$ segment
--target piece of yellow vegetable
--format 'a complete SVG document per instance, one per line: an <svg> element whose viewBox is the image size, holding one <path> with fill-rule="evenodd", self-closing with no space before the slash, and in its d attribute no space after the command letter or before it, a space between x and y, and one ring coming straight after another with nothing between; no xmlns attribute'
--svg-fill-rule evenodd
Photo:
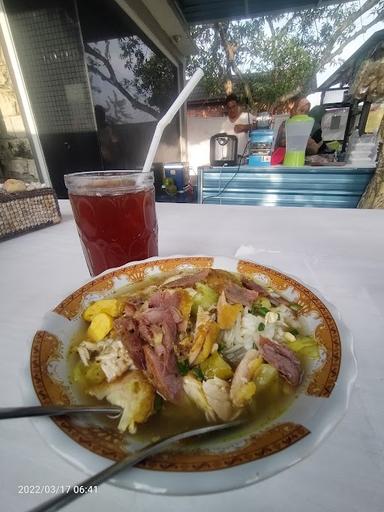
<svg viewBox="0 0 384 512"><path fill-rule="evenodd" d="M273 384L278 381L278 371L273 367L270 364L264 363L260 365L260 369L255 377L255 381L258 391L264 390Z"/></svg>
<svg viewBox="0 0 384 512"><path fill-rule="evenodd" d="M216 322L210 322L207 329L204 343L202 349L198 355L195 361L196 364L200 364L208 358L211 353L213 345L217 340L220 332L220 328Z"/></svg>
<svg viewBox="0 0 384 512"><path fill-rule="evenodd" d="M256 392L257 388L255 383L253 381L243 384L236 392L236 400L234 401L235 405L239 406L243 406L253 397Z"/></svg>
<svg viewBox="0 0 384 512"><path fill-rule="evenodd" d="M200 364L201 369L205 377L209 379L215 377L225 380L232 378L233 372L231 367L222 357L217 351L207 359Z"/></svg>
<svg viewBox="0 0 384 512"><path fill-rule="evenodd" d="M193 303L193 299L191 295L185 290L180 290L181 298L179 308L180 312L185 320L189 320Z"/></svg>
<svg viewBox="0 0 384 512"><path fill-rule="evenodd" d="M94 361L86 368L85 377L89 385L93 385L100 384L106 380L106 377L99 363L95 361Z"/></svg>
<svg viewBox="0 0 384 512"><path fill-rule="evenodd" d="M219 298L217 305L217 319L220 329L231 329L234 325L239 314L243 309L242 305L238 304L231 305L227 303L224 292L222 292Z"/></svg>
<svg viewBox="0 0 384 512"><path fill-rule="evenodd" d="M300 355L306 356L312 359L317 359L320 357L320 353L319 346L317 342L313 337L309 336L303 336L295 338L297 339L285 345L289 348Z"/></svg>
<svg viewBox="0 0 384 512"><path fill-rule="evenodd" d="M91 305L84 311L83 316L84 320L91 322L96 315L100 313L105 313L109 315L114 318L118 317L122 313L123 307L122 303L116 299L103 299L95 302Z"/></svg>
<svg viewBox="0 0 384 512"><path fill-rule="evenodd" d="M84 389L88 388L90 386L101 383L105 381L105 375L101 368L100 364L95 361L86 366L81 362L83 361L78 361L73 368L71 373L72 381Z"/></svg>
<svg viewBox="0 0 384 512"><path fill-rule="evenodd" d="M207 334L208 324L206 324L198 327L196 330L191 349L188 357L188 361L190 365L194 364L196 359L203 347L205 340Z"/></svg>
<svg viewBox="0 0 384 512"><path fill-rule="evenodd" d="M188 361L190 365L197 364L205 359L210 355L212 348L218 337L220 330L216 322L212 321L210 314L201 306L198 307L196 322L196 326L192 344L188 357ZM197 362L198 355L204 350L203 354Z"/></svg>
<svg viewBox="0 0 384 512"><path fill-rule="evenodd" d="M106 337L111 330L113 326L113 318L109 315L105 313L99 313L93 317L91 323L88 328L87 333L88 338L92 341L96 342L100 341Z"/></svg>
<svg viewBox="0 0 384 512"><path fill-rule="evenodd" d="M78 361L73 368L71 372L71 378L73 382L82 387L85 387L87 383L86 382L85 372L87 368L87 366L86 368L82 362L83 361Z"/></svg>
<svg viewBox="0 0 384 512"><path fill-rule="evenodd" d="M201 307L205 310L208 310L211 306L216 305L218 299L218 295L214 289L203 283L198 283L195 285L197 292L193 297L192 302L193 302L192 307L192 313L197 315L198 308Z"/></svg>
<svg viewBox="0 0 384 512"><path fill-rule="evenodd" d="M254 359L248 364L248 368L250 373L250 378L253 379L256 377L259 372L260 372L263 360L264 359L260 356L255 359Z"/></svg>

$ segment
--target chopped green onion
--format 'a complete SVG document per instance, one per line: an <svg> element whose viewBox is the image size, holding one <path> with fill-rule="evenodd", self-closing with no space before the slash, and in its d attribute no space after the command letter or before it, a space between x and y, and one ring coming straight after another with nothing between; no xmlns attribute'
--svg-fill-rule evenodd
<svg viewBox="0 0 384 512"><path fill-rule="evenodd" d="M193 368L192 371L197 379L201 381L204 380L204 375L200 367L201 366L197 366Z"/></svg>
<svg viewBox="0 0 384 512"><path fill-rule="evenodd" d="M258 327L258 331L264 331L265 327L265 324L262 322L261 322Z"/></svg>
<svg viewBox="0 0 384 512"><path fill-rule="evenodd" d="M251 313L255 315L259 315L265 317L266 315L269 311L269 309L258 305L254 305L252 308Z"/></svg>
<svg viewBox="0 0 384 512"><path fill-rule="evenodd" d="M290 303L289 307L294 311L298 311L303 307L300 304L294 303Z"/></svg>
<svg viewBox="0 0 384 512"><path fill-rule="evenodd" d="M178 369L179 373L183 376L187 374L190 368L187 360L183 360L185 361L178 361L177 364Z"/></svg>

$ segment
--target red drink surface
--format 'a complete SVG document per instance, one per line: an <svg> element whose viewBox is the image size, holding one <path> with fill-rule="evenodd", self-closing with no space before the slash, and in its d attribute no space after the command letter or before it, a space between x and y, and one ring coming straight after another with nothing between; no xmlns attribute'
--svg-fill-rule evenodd
<svg viewBox="0 0 384 512"><path fill-rule="evenodd" d="M91 274L96 275L107 269L120 266L130 261L139 260L158 255L157 222L155 208L154 189L149 189L136 192L129 192L113 195L85 195L69 194L72 207L84 253Z"/></svg>

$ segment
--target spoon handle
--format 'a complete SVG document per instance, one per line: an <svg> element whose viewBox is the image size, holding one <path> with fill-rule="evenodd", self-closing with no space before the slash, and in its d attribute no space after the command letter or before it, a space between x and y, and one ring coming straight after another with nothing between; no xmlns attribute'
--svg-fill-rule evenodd
<svg viewBox="0 0 384 512"><path fill-rule="evenodd" d="M115 463L98 473L85 480L77 485L71 487L68 492L55 497L40 505L30 510L30 512L53 512L58 510L85 494L96 486L109 479L124 469L133 466L144 459L161 451L165 448L181 440L191 437L234 427L244 423L244 420L237 420L231 422L204 427L188 431L173 435L151 444L135 453L129 455L120 461ZM84 492L77 492L81 488Z"/></svg>
<svg viewBox="0 0 384 512"><path fill-rule="evenodd" d="M121 413L121 408L114 406L80 406L42 406L20 407L16 407L0 408L0 419L20 418L24 417L45 416L54 416L88 412L114 414Z"/></svg>

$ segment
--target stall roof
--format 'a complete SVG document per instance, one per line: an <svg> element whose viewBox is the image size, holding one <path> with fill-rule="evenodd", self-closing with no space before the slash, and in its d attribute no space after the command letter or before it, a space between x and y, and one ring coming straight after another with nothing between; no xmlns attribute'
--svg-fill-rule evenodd
<svg viewBox="0 0 384 512"><path fill-rule="evenodd" d="M173 0L177 6L187 22L190 24L207 23L227 19L241 19L262 16L270 13L283 12L319 7L319 4L323 5L327 4L338 3L349 0L331 0L319 2L319 0L270 0L266 3L261 0Z"/></svg>
<svg viewBox="0 0 384 512"><path fill-rule="evenodd" d="M340 84L341 87L350 85L363 60L371 56L373 52L377 51L380 47L384 49L384 29L376 32L351 56L322 84L318 87L318 91L324 91L329 89L333 86Z"/></svg>

